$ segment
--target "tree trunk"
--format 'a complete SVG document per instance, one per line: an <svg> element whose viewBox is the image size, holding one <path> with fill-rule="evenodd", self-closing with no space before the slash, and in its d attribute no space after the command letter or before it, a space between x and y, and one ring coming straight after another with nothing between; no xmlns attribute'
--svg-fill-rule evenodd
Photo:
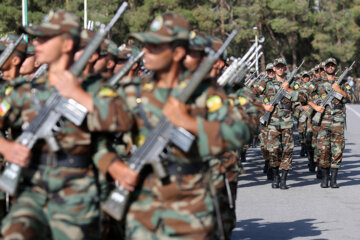
<svg viewBox="0 0 360 240"><path fill-rule="evenodd" d="M279 55L283 58L285 58L285 56L284 56L282 48L281 48L279 43L274 34L274 33L271 28L266 22L265 25L265 26L269 32L271 38Z"/></svg>
<svg viewBox="0 0 360 240"><path fill-rule="evenodd" d="M296 49L296 45L297 35L295 31L293 32L292 33L291 40L292 56L292 69L295 69L296 67L297 62ZM292 19L295 23L296 22L296 18L295 14L293 14Z"/></svg>

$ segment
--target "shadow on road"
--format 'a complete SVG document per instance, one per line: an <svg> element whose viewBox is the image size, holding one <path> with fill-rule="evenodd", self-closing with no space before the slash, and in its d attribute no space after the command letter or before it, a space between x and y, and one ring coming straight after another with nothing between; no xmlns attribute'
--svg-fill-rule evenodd
<svg viewBox="0 0 360 240"><path fill-rule="evenodd" d="M246 174L239 176L239 180L238 187L243 188L256 186L263 185L269 185L270 188L271 181L267 180L266 179L265 175L262 171L264 164L261 153L259 148L255 149L253 148L248 150L248 161L244 165ZM299 150L295 150L293 157L293 169L289 173L288 179L289 181L288 186L292 188L300 187L317 184L320 184L314 173L307 171L308 167L308 162L305 157L299 157ZM344 187L356 185L360 185L360 180L358 176L360 175L360 171L355 169L359 169L360 165L360 154L354 154L350 149L346 150L345 148L342 166L339 171L339 176L338 178L340 187Z"/></svg>
<svg viewBox="0 0 360 240"><path fill-rule="evenodd" d="M324 238L317 238L315 237L321 235L321 231L315 228L314 224L318 224L318 222L313 222L317 219L303 219L291 222L286 222L264 223L263 219L257 218L240 221L236 223L236 228L240 228L234 230L232 234L232 239L235 240L285 240L301 237L311 237L315 240L324 240Z"/></svg>

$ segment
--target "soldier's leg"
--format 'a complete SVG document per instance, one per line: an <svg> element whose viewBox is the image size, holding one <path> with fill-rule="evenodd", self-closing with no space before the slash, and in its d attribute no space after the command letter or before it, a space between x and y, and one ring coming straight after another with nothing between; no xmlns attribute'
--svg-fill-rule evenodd
<svg viewBox="0 0 360 240"><path fill-rule="evenodd" d="M272 171L269 165L270 165L269 163L270 159L268 150L267 149L267 127L263 126L261 126L261 130L259 135L260 145L261 152L263 156L263 158L265 162L263 170L264 171L262 172L267 174L268 181L272 179Z"/></svg>
<svg viewBox="0 0 360 240"><path fill-rule="evenodd" d="M299 122L298 125L299 141L301 146L300 155L301 156L303 157L306 156L306 147L305 143L306 143L305 135L306 131L305 132L306 128L306 122Z"/></svg>
<svg viewBox="0 0 360 240"><path fill-rule="evenodd" d="M331 177L330 186L333 188L338 188L337 179L338 169L339 169L341 165L343 152L345 147L344 130L344 126L334 126L331 131L332 131L331 140L331 171Z"/></svg>
<svg viewBox="0 0 360 240"><path fill-rule="evenodd" d="M96 184L96 179L92 170L86 169L64 168L62 169L52 169L47 180L49 186L57 188L56 184L60 185L59 190L50 194L46 210L45 212L47 216L51 229L52 237L53 240L66 240L79 239L94 240L100 238L100 212L99 193ZM57 180L61 175L63 181Z"/></svg>
<svg viewBox="0 0 360 240"><path fill-rule="evenodd" d="M313 134L313 128L311 123L310 118L308 118L306 128L305 142L308 155L309 165L308 163L309 171L311 172L315 172L315 168L316 166L314 160L314 149L312 144Z"/></svg>
<svg viewBox="0 0 360 240"><path fill-rule="evenodd" d="M20 239L24 240L37 239L50 239L51 237L47 219L43 211L45 204L46 199L45 195L35 191L23 191L17 198L11 208L10 212L4 219L2 223L2 227L1 231L3 236L5 240Z"/></svg>
<svg viewBox="0 0 360 240"><path fill-rule="evenodd" d="M314 162L316 166L317 170L316 171L316 178L318 179L322 179L322 174L321 170L319 166L319 157L320 159L319 152L319 147L317 145L319 126L313 125L312 126L312 148L314 152Z"/></svg>
<svg viewBox="0 0 360 240"><path fill-rule="evenodd" d="M281 136L282 144L282 149L283 149L281 162L280 167L282 169L282 173L280 187L282 189L286 189L288 188L286 184L286 183L288 172L292 167L292 158L294 146L293 131L292 127L287 129L283 129L282 132L282 138Z"/></svg>
<svg viewBox="0 0 360 240"><path fill-rule="evenodd" d="M279 176L279 168L281 161L281 141L280 136L281 138L281 133L279 129L278 129L274 126L268 126L267 148L269 152L270 162L270 166L272 170L273 174L273 179L272 188L279 188L280 177Z"/></svg>
<svg viewBox="0 0 360 240"><path fill-rule="evenodd" d="M126 239L164 239L168 238L205 239L215 235L215 227L216 221L214 217L214 208L212 199L209 191L207 187L209 181L202 174L181 175L172 175L168 184L162 185L161 181L153 176L149 176L145 181L141 189L137 192L136 197L131 203L129 211L126 217Z"/></svg>
<svg viewBox="0 0 360 240"><path fill-rule="evenodd" d="M330 130L323 125L321 125L318 130L318 138L317 142L318 156L319 157L318 161L319 167L322 173L322 181L320 186L323 188L327 188L328 186L328 178L330 165L331 157L330 133Z"/></svg>

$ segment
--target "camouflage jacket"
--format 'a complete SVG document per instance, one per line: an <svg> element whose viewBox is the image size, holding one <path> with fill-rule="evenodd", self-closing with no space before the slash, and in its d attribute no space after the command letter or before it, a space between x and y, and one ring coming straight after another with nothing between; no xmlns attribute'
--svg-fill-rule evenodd
<svg viewBox="0 0 360 240"><path fill-rule="evenodd" d="M227 104L225 92L217 85L215 81L203 81L187 104L189 108L189 114L196 119L199 131L195 142L188 153L185 153L175 146L171 145L170 154L171 161L175 163L186 163L203 161L207 160L211 156L219 155L225 151L232 149L240 148L250 137L250 130L248 124L240 120L239 112L236 112ZM190 78L188 72L184 72L180 77L180 81L177 87L173 89L163 88L157 88L153 75L142 78L125 79L121 82L123 89L118 94L123 94L129 108L135 118L135 124L131 132L131 142L140 147L145 141L150 132L151 128L155 126L163 116L162 109L168 97L171 96L177 97L181 91L187 84ZM114 159L115 153L103 154L103 160L100 161L109 163L110 159ZM140 111L145 112L145 120L140 112Z"/></svg>
<svg viewBox="0 0 360 240"><path fill-rule="evenodd" d="M87 118L79 128L68 120L64 118L60 120L61 128L55 133L55 137L61 149L66 153L70 155L82 155L89 156L93 149L91 138L91 131L126 131L130 129L132 124L132 119L124 103L120 97L103 97L93 96L94 108L94 112L88 114ZM19 129L25 124L31 122L36 116L38 112L38 107L34 102L31 89L36 88L36 96L42 107L50 95L56 91L47 80L47 72L44 76L38 79L32 84L25 82L15 87L11 94L3 99L1 103L0 118L0 129L5 129L8 127ZM48 153L49 149L47 144L43 140L39 140L32 150L38 154ZM95 90L98 83L95 79L84 82L83 86L85 90L89 90L94 87L93 92L99 92ZM122 116L120 119L118 115Z"/></svg>
<svg viewBox="0 0 360 240"><path fill-rule="evenodd" d="M332 103L326 107L325 111L322 118L322 122L326 124L333 124L337 123L344 124L345 118L345 103L350 101L354 101L355 97L353 89L346 83L341 85L341 89L345 91L346 97L341 100L333 99ZM323 100L332 89L332 85L338 80L328 81L326 77L323 79L319 79L315 82L310 82L306 84L304 89L301 92L299 98L303 101L310 101L314 102L319 101L317 104L319 105L321 100Z"/></svg>
<svg viewBox="0 0 360 240"><path fill-rule="evenodd" d="M228 100L231 106L235 107L238 111L245 112L240 116L244 116L243 121L247 122L250 128L253 135L257 135L259 132L259 125L260 127L259 116L264 115L264 109L260 100L253 92L249 87L243 87L234 93L228 94Z"/></svg>
<svg viewBox="0 0 360 240"><path fill-rule="evenodd" d="M293 90L290 99L287 99L285 96L280 103L275 106L270 119L269 125L276 126L283 128L293 128L293 119L292 117L293 105L298 99L298 91ZM276 78L271 79L266 78L258 84L257 92L261 97L264 104L269 104L270 102L277 93L280 88L281 88L282 82L277 81Z"/></svg>

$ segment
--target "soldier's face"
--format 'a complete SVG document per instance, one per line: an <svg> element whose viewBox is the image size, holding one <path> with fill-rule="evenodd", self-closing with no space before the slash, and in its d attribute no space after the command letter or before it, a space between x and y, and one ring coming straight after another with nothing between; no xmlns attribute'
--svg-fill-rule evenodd
<svg viewBox="0 0 360 240"><path fill-rule="evenodd" d="M332 63L329 63L325 65L325 72L329 74L333 74L334 73L336 69L336 65Z"/></svg>
<svg viewBox="0 0 360 240"><path fill-rule="evenodd" d="M286 65L282 64L277 64L273 69L275 72L276 76L280 76L280 77L284 76L284 75L286 71Z"/></svg>
<svg viewBox="0 0 360 240"><path fill-rule="evenodd" d="M274 78L275 76L275 71L271 70L267 70L266 72L268 77L270 78Z"/></svg>
<svg viewBox="0 0 360 240"><path fill-rule="evenodd" d="M34 73L35 67L35 56L30 56L26 58L22 64L19 71L20 73L20 74L24 75L31 74L33 71Z"/></svg>
<svg viewBox="0 0 360 240"><path fill-rule="evenodd" d="M173 55L173 51L170 44L168 43L157 44L153 44L147 43L143 49L144 53L144 55L143 59L145 68L152 71L158 71L167 70L170 66L172 62Z"/></svg>
<svg viewBox="0 0 360 240"><path fill-rule="evenodd" d="M40 64L46 63L47 64L52 63L56 61L60 58L63 53L63 46L64 40L61 35L57 35L59 36L49 37L38 37L38 38L34 40L35 51L35 55L37 60Z"/></svg>
<svg viewBox="0 0 360 240"><path fill-rule="evenodd" d="M194 72L200 64L201 62L201 53L200 51L190 50L188 54L186 56L184 60L184 65L189 71Z"/></svg>

